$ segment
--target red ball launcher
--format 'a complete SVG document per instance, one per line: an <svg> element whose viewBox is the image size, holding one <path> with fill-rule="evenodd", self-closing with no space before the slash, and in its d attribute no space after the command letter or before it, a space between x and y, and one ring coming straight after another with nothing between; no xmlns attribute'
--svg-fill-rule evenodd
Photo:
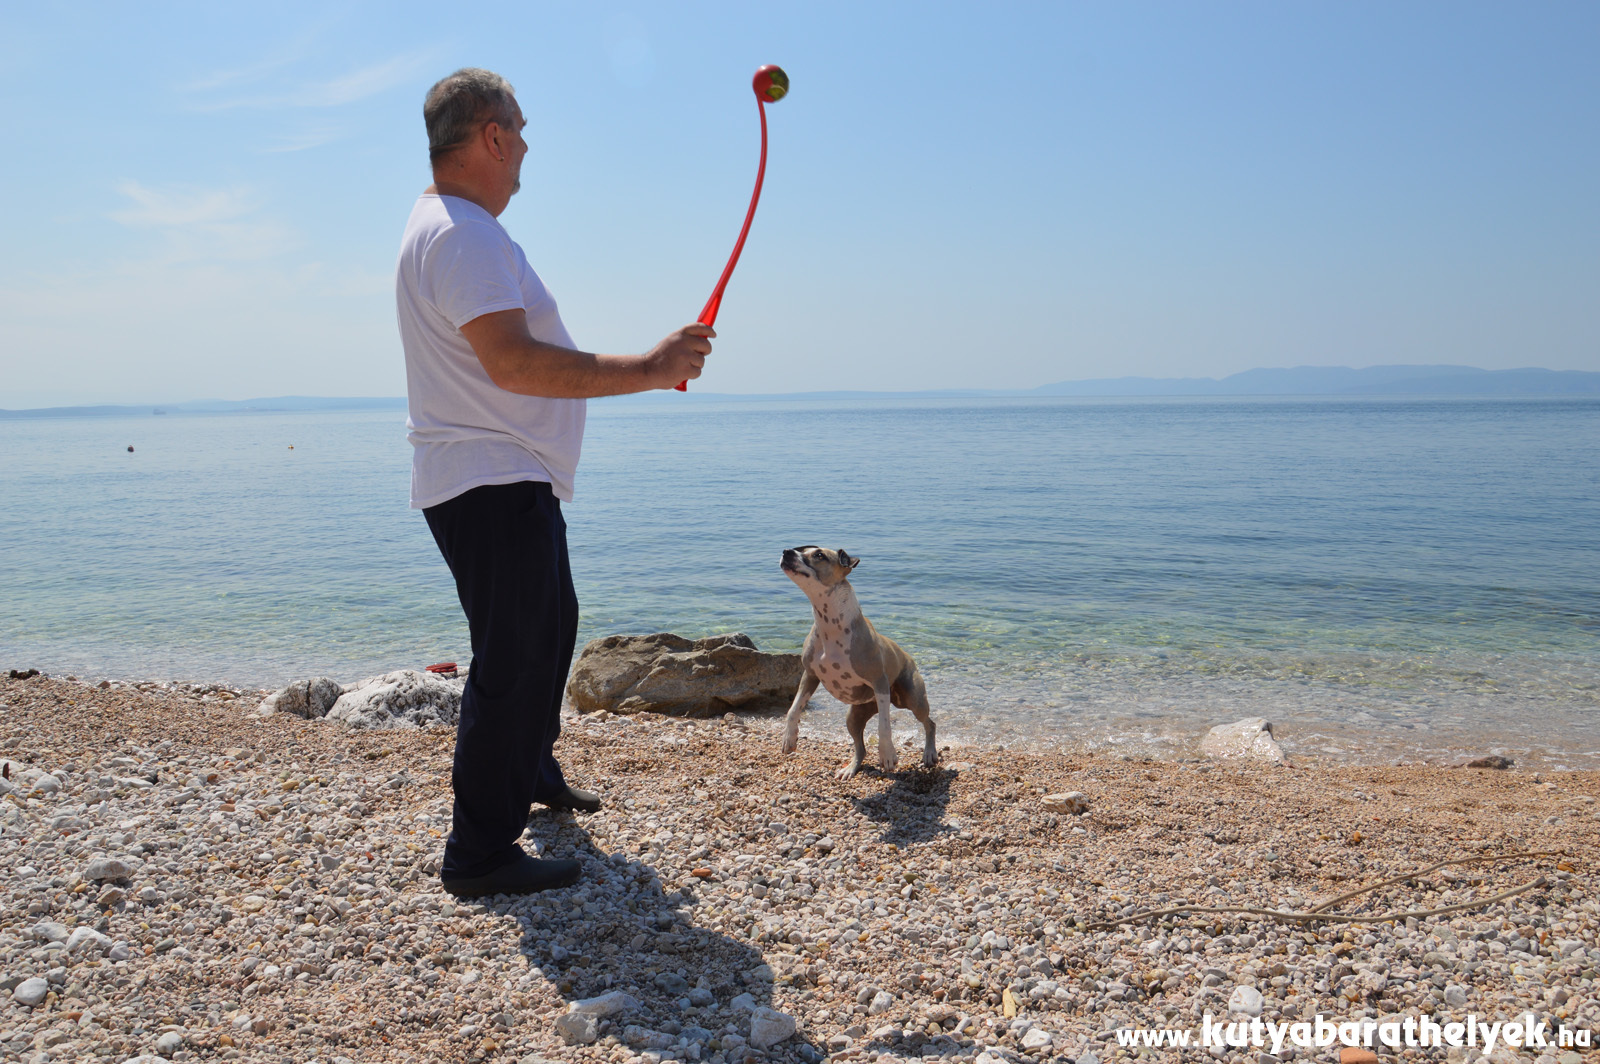
<svg viewBox="0 0 1600 1064"><path fill-rule="evenodd" d="M758 69L752 81L752 87L757 100L760 119L761 143L758 169L753 192L743 224L729 259L707 302L697 319L701 325L714 326L726 286L739 259L761 194L767 155L767 125L765 111L765 103L778 101L788 94L789 78L781 68L775 65L765 65ZM687 391L687 384L686 380L676 385L676 390Z"/></svg>

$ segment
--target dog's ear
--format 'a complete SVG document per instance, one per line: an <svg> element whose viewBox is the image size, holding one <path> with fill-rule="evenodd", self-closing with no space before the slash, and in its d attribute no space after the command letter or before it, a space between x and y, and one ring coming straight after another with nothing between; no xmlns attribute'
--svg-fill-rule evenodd
<svg viewBox="0 0 1600 1064"><path fill-rule="evenodd" d="M840 549L837 553L841 565L845 567L848 571L852 571L861 562L859 557L851 557L845 550Z"/></svg>

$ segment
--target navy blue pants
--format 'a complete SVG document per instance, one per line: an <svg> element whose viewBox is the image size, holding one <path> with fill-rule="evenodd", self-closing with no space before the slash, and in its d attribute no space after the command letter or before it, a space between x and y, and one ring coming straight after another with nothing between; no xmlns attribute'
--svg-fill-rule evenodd
<svg viewBox="0 0 1600 1064"><path fill-rule="evenodd" d="M475 488L423 512L452 574L468 621L473 656L464 691L452 769L454 809L441 872L446 877L478 877L516 859L532 802L563 792L567 785L552 750L560 731L560 707L576 641L578 612L560 504L546 483L524 482Z"/></svg>

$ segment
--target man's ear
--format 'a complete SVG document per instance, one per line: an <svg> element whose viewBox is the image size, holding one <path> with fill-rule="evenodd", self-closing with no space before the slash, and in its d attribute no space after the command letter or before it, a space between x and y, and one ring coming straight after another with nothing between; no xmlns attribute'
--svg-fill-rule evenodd
<svg viewBox="0 0 1600 1064"><path fill-rule="evenodd" d="M837 553L841 565L845 566L851 572L860 562L859 557L853 558L844 550L840 549Z"/></svg>
<svg viewBox="0 0 1600 1064"><path fill-rule="evenodd" d="M502 142L503 128L498 121L491 120L483 126L481 135L490 155L498 161L504 161L506 153L505 146Z"/></svg>

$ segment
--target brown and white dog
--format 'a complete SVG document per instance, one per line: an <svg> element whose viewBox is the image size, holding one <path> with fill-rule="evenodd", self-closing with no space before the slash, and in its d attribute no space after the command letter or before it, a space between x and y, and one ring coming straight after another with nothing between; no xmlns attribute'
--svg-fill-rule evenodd
<svg viewBox="0 0 1600 1064"><path fill-rule="evenodd" d="M848 578L861 559L846 554L810 545L783 550L780 568L805 592L813 607L814 623L801 650L804 673L787 716L782 751L791 754L797 747L800 715L819 685L850 706L846 725L854 745L852 761L837 773L840 779L849 779L860 769L866 754L863 729L874 714L879 714L878 742L880 766L886 774L895 771L897 760L890 725L890 705L910 709L925 731L923 766L936 765L935 726L931 718L924 682L912 658L898 644L877 632L862 613Z"/></svg>

